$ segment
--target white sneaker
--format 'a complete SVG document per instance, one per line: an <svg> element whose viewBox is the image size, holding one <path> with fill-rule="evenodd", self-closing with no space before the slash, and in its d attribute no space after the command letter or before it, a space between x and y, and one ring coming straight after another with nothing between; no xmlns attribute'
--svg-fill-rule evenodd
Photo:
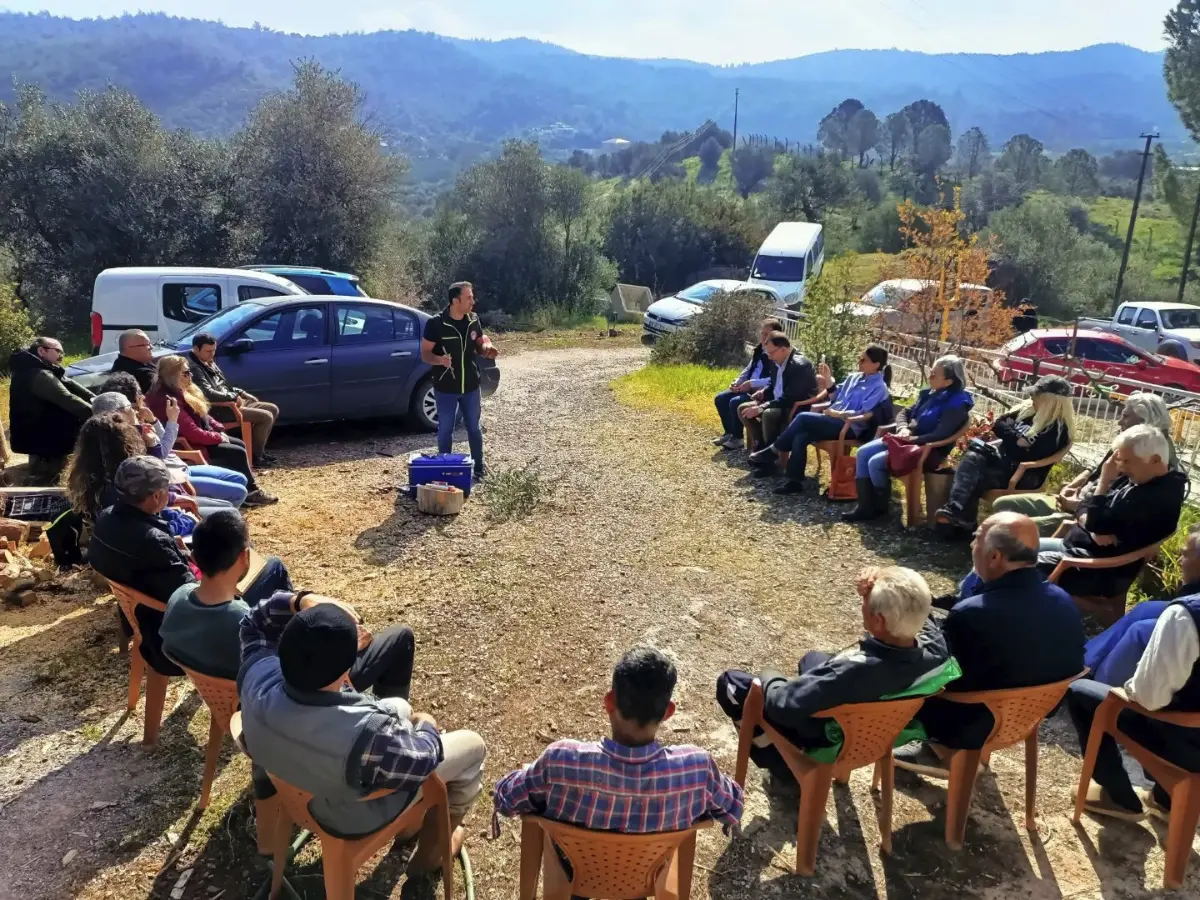
<svg viewBox="0 0 1200 900"><path fill-rule="evenodd" d="M731 436L727 434L722 434L722 435L712 440L711 443L713 446L722 447L726 446L726 442L731 439Z"/></svg>

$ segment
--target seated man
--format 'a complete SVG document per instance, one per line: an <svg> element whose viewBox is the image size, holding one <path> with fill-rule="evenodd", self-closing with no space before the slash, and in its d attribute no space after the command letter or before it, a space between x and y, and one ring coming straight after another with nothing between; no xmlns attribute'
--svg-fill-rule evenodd
<svg viewBox="0 0 1200 900"><path fill-rule="evenodd" d="M782 323L776 318L767 318L761 323L759 332L760 342L754 349L751 360L726 391L719 393L714 400L724 430L722 435L712 441L713 445L726 449L740 449L743 445L743 426L739 413L740 407L753 401L753 395L771 385L775 367L767 355L767 339L775 332L783 333Z"/></svg>
<svg viewBox="0 0 1200 900"><path fill-rule="evenodd" d="M1132 678L1123 687L1129 699L1150 711L1200 712L1200 598L1193 596L1170 604L1159 616ZM1142 819L1146 807L1153 816L1166 820L1170 814L1170 796L1157 782L1151 791L1135 791L1126 772L1118 745L1108 734L1101 743L1085 808L1093 814L1134 821ZM1182 727L1156 721L1127 708L1117 715L1118 729L1158 756L1190 772L1200 772L1200 729ZM1112 688L1092 679L1079 679L1069 687L1065 704L1077 731L1081 749L1086 748L1096 711Z"/></svg>
<svg viewBox="0 0 1200 900"><path fill-rule="evenodd" d="M88 559L93 569L106 578L167 604L177 589L197 581L181 542L170 534L168 523L160 516L170 501L170 475L164 463L155 457L139 456L124 460L117 468L114 483L118 500L97 516L88 550ZM140 605L137 612L142 637L141 652L146 661L159 673L174 675L183 674L163 653L160 632L163 614ZM279 559L271 557L244 594L249 602L255 602L279 589L290 587L286 570ZM123 618L122 625L127 635L133 633Z"/></svg>
<svg viewBox="0 0 1200 900"><path fill-rule="evenodd" d="M1051 573L1063 556L1101 558L1123 555L1166 539L1175 531L1188 485L1187 475L1169 467L1170 444L1160 429L1148 424L1141 424L1121 432L1113 443L1113 454L1104 464L1094 493L1080 504L1077 522L1063 539L1041 539L1038 566L1047 574ZM1072 596L1113 596L1122 594L1137 576L1144 563L1140 560L1119 567L1095 570L1069 569L1058 582Z"/></svg>
<svg viewBox="0 0 1200 900"><path fill-rule="evenodd" d="M1175 593L1174 600L1146 600L1138 603L1117 622L1087 643L1085 651L1085 663L1091 670L1090 678L1100 683L1118 687L1131 679L1155 629L1159 616L1175 602L1200 602L1200 526L1191 526L1179 560L1182 584Z"/></svg>
<svg viewBox="0 0 1200 900"><path fill-rule="evenodd" d="M826 732L827 718L820 717L820 712L842 704L870 702L913 689L937 690L952 667L944 636L930 617L931 596L923 577L911 569L900 567L868 568L860 573L857 588L862 601L863 624L867 634L858 644L835 655L811 650L800 662L798 677L792 678L768 669L760 677L765 695L764 717L789 740L807 751L832 746ZM717 702L736 724L739 720L754 676L739 670L728 670L717 681ZM750 755L757 765L788 781L792 776L774 746L756 740Z"/></svg>
<svg viewBox="0 0 1200 900"><path fill-rule="evenodd" d="M92 392L65 376L62 344L54 338L38 337L28 348L15 350L9 357L11 450L29 455L29 480L36 485L57 485L71 453L83 422L91 417Z"/></svg>
<svg viewBox="0 0 1200 900"><path fill-rule="evenodd" d="M486 746L478 735L467 730L440 733L432 716L413 712L407 701L399 697L371 698L353 689L351 678L367 636L352 610L336 601L306 592L279 592L251 609L241 622L241 668L238 679L245 744L256 766L315 796L308 809L323 828L347 839L373 833L398 817L412 801L425 779L435 770L447 786L454 854L464 841L461 824L481 790ZM435 816L427 817L408 871L426 873L440 871L441 853ZM367 802L362 798L382 788L393 792Z"/></svg>
<svg viewBox="0 0 1200 900"><path fill-rule="evenodd" d="M235 680L241 665L240 624L250 610L249 604L238 596L237 586L250 570L250 543L247 523L235 509L215 512L198 525L192 537L192 559L200 573L200 581L183 584L171 595L160 631L165 650L174 659L203 674ZM359 637L365 642L349 675L355 690L364 691L373 686L376 696L408 698L415 647L413 631L405 626L397 626L372 635L361 628Z"/></svg>
<svg viewBox="0 0 1200 900"><path fill-rule="evenodd" d="M818 384L813 364L794 349L785 334L779 332L769 335L764 344L766 354L774 369L770 385L752 395L753 402L742 405L739 409L740 418L749 428L753 442L760 446L774 441L785 424L795 403L816 398L818 391Z"/></svg>
<svg viewBox="0 0 1200 900"><path fill-rule="evenodd" d="M596 742L565 740L551 744L536 761L499 779L494 790L495 813L505 816L537 815L590 829L628 833L645 833L684 830L703 819L713 819L734 827L742 817L743 789L720 772L710 752L691 745L665 746L657 741L658 728L676 709L671 697L677 679L674 664L658 650L641 646L625 653L614 668L611 689L603 698L613 737ZM499 835L499 818L493 818L493 836Z"/></svg>
<svg viewBox="0 0 1200 900"><path fill-rule="evenodd" d="M126 373L134 377L138 386L143 393L149 392L156 373L156 365L153 358L153 346L146 332L135 328L122 333L118 340L118 354L110 370L110 374Z"/></svg>
<svg viewBox="0 0 1200 900"><path fill-rule="evenodd" d="M279 414L279 409L276 405L259 400L252 395L229 384L215 360L216 352L216 337L206 332L200 332L193 338L192 349L187 358L194 385L199 388L213 408L209 411L217 420L227 424L236 421L234 415L227 407L216 405L222 403L236 403L241 412L243 419L252 425L252 453L256 467L274 461L274 457L266 453L266 445Z"/></svg>
<svg viewBox="0 0 1200 900"><path fill-rule="evenodd" d="M982 522L971 545L976 579L970 583L972 592L953 606L941 626L950 652L959 663L962 675L946 687L947 692L995 690L1055 683L1077 675L1083 668L1084 631L1081 616L1073 600L1060 588L1047 582L1036 569L1038 530L1032 518L1014 513L997 513ZM966 705L931 696L917 716L931 743L911 745L895 752L896 766L935 777L948 777L945 749L981 749L995 722L984 705Z"/></svg>

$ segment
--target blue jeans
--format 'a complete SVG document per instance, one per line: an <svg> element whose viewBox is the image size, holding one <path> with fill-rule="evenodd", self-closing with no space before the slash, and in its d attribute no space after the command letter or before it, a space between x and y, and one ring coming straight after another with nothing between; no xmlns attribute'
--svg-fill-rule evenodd
<svg viewBox="0 0 1200 900"><path fill-rule="evenodd" d="M243 595L242 599L252 607L261 601L269 598L277 591L291 591L292 585L286 567L278 557L271 556L266 558L264 566L251 584L247 588Z"/></svg>
<svg viewBox="0 0 1200 900"><path fill-rule="evenodd" d="M1091 670L1091 679L1112 686L1123 686L1133 675L1155 627L1158 618L1168 605L1169 601L1142 601L1119 620L1099 635L1088 641L1085 647L1085 663Z"/></svg>
<svg viewBox="0 0 1200 900"><path fill-rule="evenodd" d="M807 449L810 444L823 441L836 440L845 424L842 420L819 413L801 412L791 422L773 445L777 452L791 452L787 465L788 479L802 482L807 463Z"/></svg>
<svg viewBox="0 0 1200 900"><path fill-rule="evenodd" d="M247 478L239 472L218 466L205 464L201 465L188 466L188 478L199 496L226 501L236 507L243 503L247 495Z"/></svg>
<svg viewBox="0 0 1200 900"><path fill-rule="evenodd" d="M887 446L881 438L865 444L858 449L856 456L856 478L869 478L876 487L883 488L888 487L889 483Z"/></svg>
<svg viewBox="0 0 1200 900"><path fill-rule="evenodd" d="M726 435L737 436L741 435L743 427L738 415L738 411L741 406L751 401L751 392L736 392L729 390L717 394L714 401Z"/></svg>
<svg viewBox="0 0 1200 900"><path fill-rule="evenodd" d="M457 413L461 412L467 430L470 450L476 472L481 471L483 464L483 437L480 425L481 409L481 394L479 388L467 394L455 394L435 390L438 419L438 452L444 454L452 452L454 425Z"/></svg>

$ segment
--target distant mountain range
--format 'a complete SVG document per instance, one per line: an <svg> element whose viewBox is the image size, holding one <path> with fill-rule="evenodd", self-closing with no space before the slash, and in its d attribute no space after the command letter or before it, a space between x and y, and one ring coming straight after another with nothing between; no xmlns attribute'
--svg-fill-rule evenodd
<svg viewBox="0 0 1200 900"><path fill-rule="evenodd" d="M895 50L840 50L774 62L726 67L669 59L647 61L589 56L533 40L470 41L411 31L312 37L152 15L81 21L42 15L0 14L0 100L11 99L13 80L38 83L55 99L70 99L77 90L119 85L134 92L169 125L212 135L231 133L263 94L289 84L292 60L312 57L363 86L369 111L395 144L414 156L454 160L513 136L535 136L552 149L589 148L610 137L656 140L664 130L688 130L709 117L730 129L734 89L740 88L739 131L804 142L814 141L819 120L843 98L857 97L882 118L915 99L928 98L943 105L955 134L975 125L984 129L996 149L1014 133L1029 132L1055 151L1080 146L1096 151L1138 147L1138 133L1156 127L1169 145L1185 145L1189 137L1165 94L1161 55L1111 43L1074 51L1005 56L967 53L929 54Z"/></svg>

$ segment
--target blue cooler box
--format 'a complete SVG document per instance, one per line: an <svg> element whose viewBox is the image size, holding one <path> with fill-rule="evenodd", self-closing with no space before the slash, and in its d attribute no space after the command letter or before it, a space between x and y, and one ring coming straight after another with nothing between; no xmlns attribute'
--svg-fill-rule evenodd
<svg viewBox="0 0 1200 900"><path fill-rule="evenodd" d="M414 453L409 457L408 466L411 493L415 496L416 486L432 482L444 482L461 489L467 497L471 492L474 466L472 457L467 454L430 454Z"/></svg>

